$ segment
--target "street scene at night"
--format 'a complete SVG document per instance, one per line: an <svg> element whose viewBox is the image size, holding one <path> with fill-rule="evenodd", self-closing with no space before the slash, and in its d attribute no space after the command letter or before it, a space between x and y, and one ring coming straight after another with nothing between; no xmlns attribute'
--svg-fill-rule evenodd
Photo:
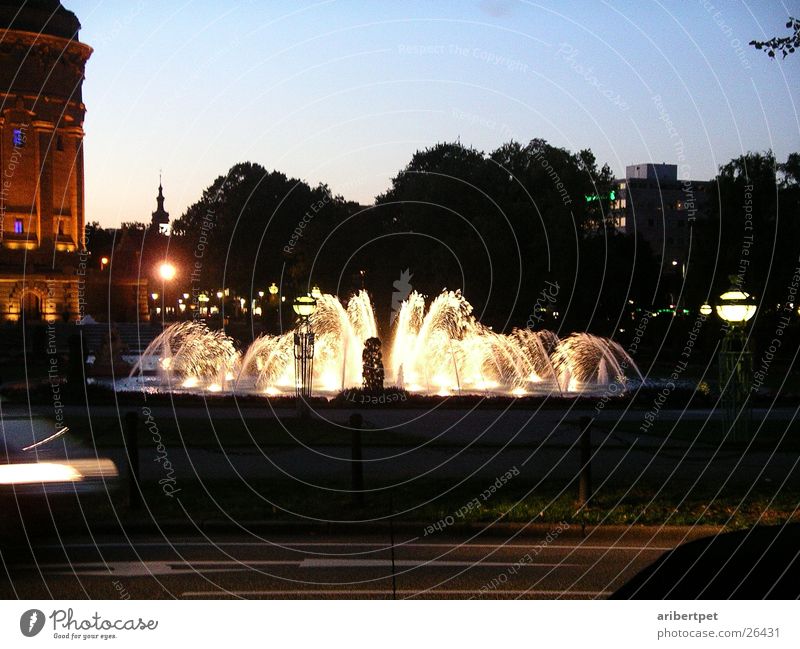
<svg viewBox="0 0 800 649"><path fill-rule="evenodd" d="M796 2L460 2L115 2L108 0L0 0L0 597L0 638L10 647L29 640L168 644L189 638L215 642L245 641L267 617L280 644L371 643L388 629L391 647L427 641L487 644L507 619L535 615L545 644L582 618L582 631L621 646L734 638L794 647L800 582L800 128L796 108L800 69L800 7ZM394 600L412 600L414 624L398 624Z"/></svg>

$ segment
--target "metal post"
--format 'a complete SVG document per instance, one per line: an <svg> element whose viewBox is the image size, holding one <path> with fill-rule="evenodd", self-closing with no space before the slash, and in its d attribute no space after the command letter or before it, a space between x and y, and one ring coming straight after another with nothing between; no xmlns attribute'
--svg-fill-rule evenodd
<svg viewBox="0 0 800 649"><path fill-rule="evenodd" d="M579 494L578 498L580 507L585 505L591 497L592 493L591 486L591 433L592 419L586 415L580 418L579 424L581 432L579 441L580 447L580 465Z"/></svg>
<svg viewBox="0 0 800 649"><path fill-rule="evenodd" d="M125 444L127 452L128 469L129 507L132 510L137 510L141 508L142 503L138 443L138 413L134 411L128 411L125 416L124 424Z"/></svg>
<svg viewBox="0 0 800 649"><path fill-rule="evenodd" d="M308 400L311 395L313 371L314 343L314 334L311 330L308 319L304 319L300 324L294 336L295 382L298 417L304 419L308 417Z"/></svg>
<svg viewBox="0 0 800 649"><path fill-rule="evenodd" d="M748 346L744 330L733 325L723 337L719 354L720 386L724 426L723 435L727 435L730 441L743 441L749 438L750 409L748 401L752 371L752 356Z"/></svg>
<svg viewBox="0 0 800 649"><path fill-rule="evenodd" d="M354 505L364 505L364 484L362 454L362 445L361 428L364 421L360 413L353 413L350 417L349 423L352 431L351 462L351 481Z"/></svg>

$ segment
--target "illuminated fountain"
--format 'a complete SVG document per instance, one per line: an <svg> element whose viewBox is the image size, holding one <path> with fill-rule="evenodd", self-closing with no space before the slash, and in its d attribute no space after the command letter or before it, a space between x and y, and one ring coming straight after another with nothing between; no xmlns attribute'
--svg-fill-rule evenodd
<svg viewBox="0 0 800 649"><path fill-rule="evenodd" d="M170 389L202 389L212 392L219 392L229 389L239 371L239 355L234 346L233 341L222 332L208 329L203 323L189 321L171 324L148 345L131 371L130 377L140 377L143 382Z"/></svg>
<svg viewBox="0 0 800 649"><path fill-rule="evenodd" d="M635 363L617 342L585 333L574 333L561 340L553 331L514 330L511 334L498 334L475 319L471 306L459 292L444 291L426 308L424 297L414 291L402 305L386 350L386 386L397 386L414 393L447 395L470 394L502 394L520 396L535 394L579 394L603 389L611 383L625 385L627 373L641 378ZM211 330L198 323L186 322L168 326L146 349L130 376L170 390L252 393L275 395L294 395L293 331L278 336L262 335L240 356L225 333ZM360 291L344 305L334 295L321 295L310 321L316 336L313 383L314 394L333 396L346 388L361 387L363 341L380 335L368 293Z"/></svg>

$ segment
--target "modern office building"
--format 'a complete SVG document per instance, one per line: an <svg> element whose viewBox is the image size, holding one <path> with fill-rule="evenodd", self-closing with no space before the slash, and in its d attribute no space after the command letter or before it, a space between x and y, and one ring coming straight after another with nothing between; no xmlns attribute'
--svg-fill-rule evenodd
<svg viewBox="0 0 800 649"><path fill-rule="evenodd" d="M664 267L684 268L688 257L692 227L696 220L706 218L709 203L711 183L707 181L678 180L678 165L643 163L626 167L625 179L616 180L616 194L611 206L615 225L623 233L640 235L651 247L654 254ZM692 254L699 254L695 248Z"/></svg>

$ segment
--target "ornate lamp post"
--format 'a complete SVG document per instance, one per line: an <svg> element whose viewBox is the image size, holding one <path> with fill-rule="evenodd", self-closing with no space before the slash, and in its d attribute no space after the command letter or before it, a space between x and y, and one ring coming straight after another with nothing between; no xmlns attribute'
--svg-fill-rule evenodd
<svg viewBox="0 0 800 649"><path fill-rule="evenodd" d="M298 416L305 419L308 415L308 399L311 395L312 385L314 349L314 333L311 326L310 319L316 308L316 299L310 296L298 296L293 303L293 309L298 317L298 322L294 337L295 381Z"/></svg>
<svg viewBox="0 0 800 649"><path fill-rule="evenodd" d="M748 398L752 373L752 354L747 343L746 324L756 312L756 301L747 293L737 289L731 289L720 296L715 306L716 313L727 324L719 355L720 385L725 429L730 432L733 440L742 440L747 438L748 434L750 415L749 408L745 409Z"/></svg>

